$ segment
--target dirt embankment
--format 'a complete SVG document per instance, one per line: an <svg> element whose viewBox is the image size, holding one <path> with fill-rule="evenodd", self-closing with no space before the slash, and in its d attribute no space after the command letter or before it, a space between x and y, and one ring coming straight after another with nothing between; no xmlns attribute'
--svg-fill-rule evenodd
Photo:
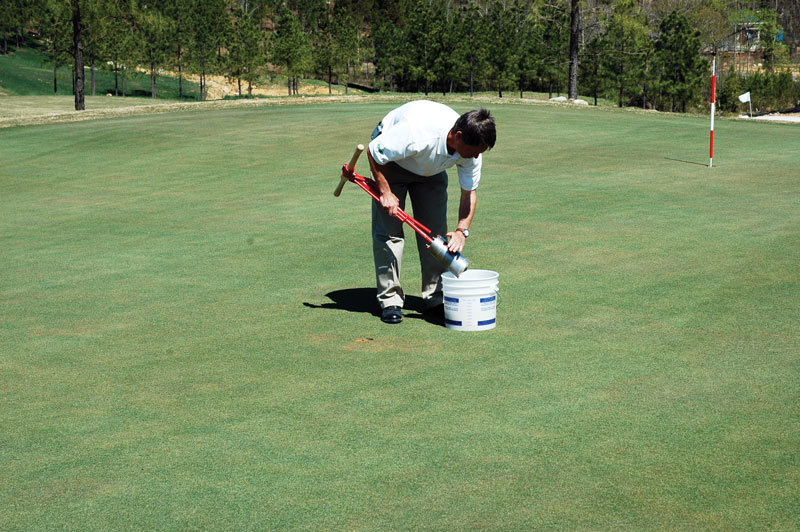
<svg viewBox="0 0 800 532"><path fill-rule="evenodd" d="M216 76L206 75L207 93L207 99L213 100L222 99L226 96L235 96L239 94L239 88L237 79L232 79L222 76ZM288 96L288 86L276 85L262 86L253 85L252 90L252 95L257 96ZM329 94L327 85L322 86L300 83L298 91L300 95L325 95ZM200 79L199 75L188 74L184 74L184 79L199 85ZM243 96L248 95L248 83L242 79L241 91ZM335 85L332 90L332 95L343 93L343 89ZM176 72L169 75L177 76Z"/></svg>

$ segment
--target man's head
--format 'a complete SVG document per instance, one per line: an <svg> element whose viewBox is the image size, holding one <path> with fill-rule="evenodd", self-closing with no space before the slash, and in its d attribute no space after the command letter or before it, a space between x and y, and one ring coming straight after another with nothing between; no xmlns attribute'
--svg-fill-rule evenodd
<svg viewBox="0 0 800 532"><path fill-rule="evenodd" d="M463 157L476 157L494 146L496 139L495 121L488 110L483 108L465 113L458 118L451 131L455 150Z"/></svg>

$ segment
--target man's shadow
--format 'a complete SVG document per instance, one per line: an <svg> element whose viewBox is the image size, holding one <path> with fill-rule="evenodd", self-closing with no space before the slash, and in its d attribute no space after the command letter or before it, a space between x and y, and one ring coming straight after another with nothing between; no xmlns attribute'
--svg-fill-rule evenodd
<svg viewBox="0 0 800 532"><path fill-rule="evenodd" d="M309 308L335 310L370 314L379 318L381 314L376 298L376 288L349 288L330 292L326 295L332 302L320 304L306 302L302 304ZM411 318L424 319L423 311L424 303L421 297L406 295L403 313L405 318Z"/></svg>

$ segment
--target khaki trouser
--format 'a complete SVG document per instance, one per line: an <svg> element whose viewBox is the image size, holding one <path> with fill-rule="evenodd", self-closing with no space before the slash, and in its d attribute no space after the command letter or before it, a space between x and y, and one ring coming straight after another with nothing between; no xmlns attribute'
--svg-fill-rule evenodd
<svg viewBox="0 0 800 532"><path fill-rule="evenodd" d="M400 283L400 274L404 244L403 222L387 214L378 202L372 202L373 250L376 274L378 303L382 309L394 305L403 307L405 295ZM385 175L392 191L398 198L401 208L405 211L406 195L411 198L414 218L433 232L432 237L446 234L447 188L447 172L428 177L419 176L408 171L393 163L389 163L386 168ZM427 242L415 232L420 260L422 278L421 293L426 309L443 303L441 275L446 269L427 251Z"/></svg>

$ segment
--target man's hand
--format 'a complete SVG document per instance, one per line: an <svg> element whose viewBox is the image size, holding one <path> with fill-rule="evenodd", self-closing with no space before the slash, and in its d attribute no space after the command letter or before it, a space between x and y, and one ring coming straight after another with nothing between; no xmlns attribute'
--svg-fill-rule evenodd
<svg viewBox="0 0 800 532"><path fill-rule="evenodd" d="M386 213L392 216L396 216L399 206L399 201L397 197L390 191L386 191L381 194L380 198L380 202Z"/></svg>
<svg viewBox="0 0 800 532"><path fill-rule="evenodd" d="M464 235L461 231L447 232L447 236L449 240L448 247L448 251L454 253L461 252L463 249L466 241L466 237Z"/></svg>
<svg viewBox="0 0 800 532"><path fill-rule="evenodd" d="M367 152L371 172L378 189L378 193L380 196L380 203L386 213L392 216L396 216L399 206L399 200L391 190L390 186L384 174L384 170L385 166L378 164L373 158L369 148Z"/></svg>
<svg viewBox="0 0 800 532"><path fill-rule="evenodd" d="M477 194L475 190L466 190L462 189L459 204L459 215L457 227L465 228L469 228L475 213L477 198ZM448 250L451 252L461 252L465 246L466 236L461 231L457 230L447 234L449 239Z"/></svg>

